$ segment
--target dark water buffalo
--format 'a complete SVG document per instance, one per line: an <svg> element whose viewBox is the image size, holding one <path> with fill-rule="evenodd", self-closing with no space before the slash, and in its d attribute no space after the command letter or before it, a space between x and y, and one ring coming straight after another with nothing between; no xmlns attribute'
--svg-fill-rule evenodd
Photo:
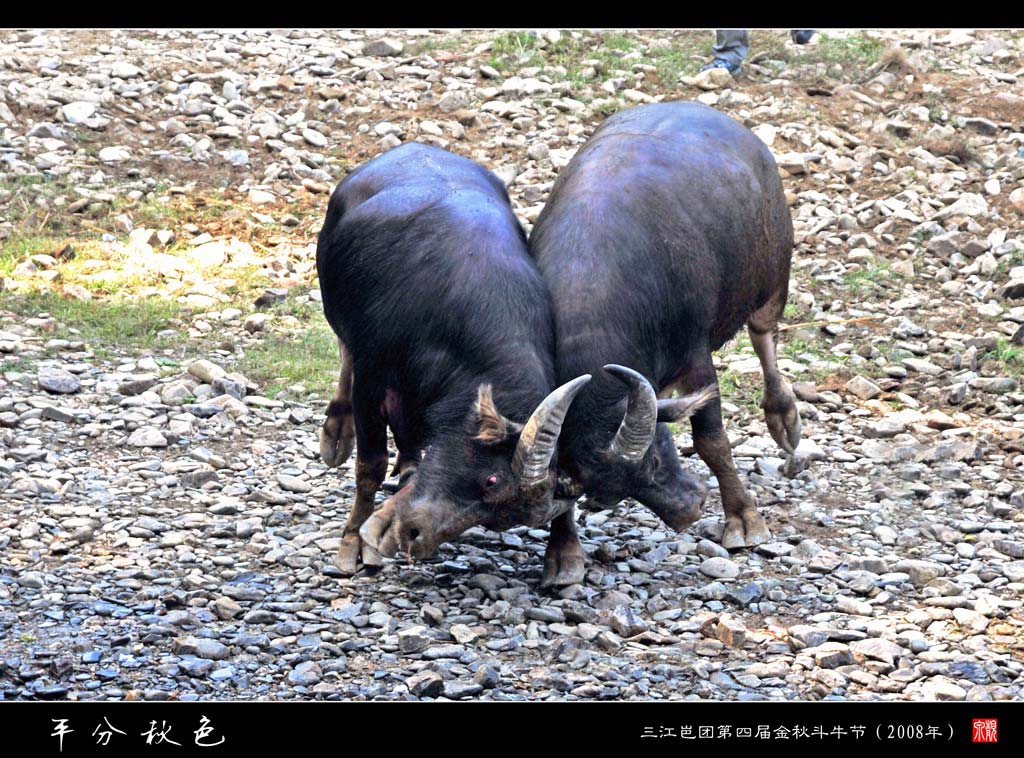
<svg viewBox="0 0 1024 758"><path fill-rule="evenodd" d="M727 116L697 103L667 103L632 108L606 120L561 173L530 237L530 248L551 292L555 314L557 375L563 378L591 372L595 379L579 394L564 422L559 464L595 501L610 504L629 496L646 505L677 531L698 519L707 487L683 470L666 422L690 416L695 449L718 478L726 518L723 543L728 549L756 544L770 537L766 525L737 476L722 421L712 354L746 324L766 378L763 407L772 437L789 453L799 442L800 425L793 394L778 372L774 334L786 300L793 238L792 224L775 162L765 145L750 131ZM568 526L557 522L552 529L565 531Z"/></svg>
<svg viewBox="0 0 1024 758"><path fill-rule="evenodd" d="M414 557L427 557L440 543L477 524L497 529L543 523L572 502L554 501L553 459L561 423L574 395L590 377L579 377L554 390L552 317L548 292L528 253L525 237L498 177L469 160L416 142L389 151L350 174L334 191L318 242L317 265L326 317L339 338L342 366L336 396L328 407L320 442L322 459L333 467L347 460L356 442L356 499L339 549L338 566L355 573L360 556L364 564L380 564L377 547L392 554L398 546ZM371 519L375 497L387 470L387 427L396 441L401 490ZM386 530L394 514L398 527Z"/></svg>

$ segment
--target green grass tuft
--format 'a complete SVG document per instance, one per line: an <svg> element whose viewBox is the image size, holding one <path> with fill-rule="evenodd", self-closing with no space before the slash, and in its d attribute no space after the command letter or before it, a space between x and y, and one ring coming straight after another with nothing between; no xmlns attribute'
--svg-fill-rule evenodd
<svg viewBox="0 0 1024 758"><path fill-rule="evenodd" d="M180 304L171 300L155 298L128 301L92 300L81 300L66 298L50 291L36 291L22 294L12 294L4 299L3 308L26 317L35 317L42 313L49 313L56 325L55 337L67 338L78 337L92 346L106 346L146 348L157 345L157 332L174 327L172 321L187 315Z"/></svg>
<svg viewBox="0 0 1024 758"><path fill-rule="evenodd" d="M247 348L239 369L246 377L266 385L266 396L275 397L292 384L302 384L327 397L336 386L339 361L337 338L324 319L314 319L296 332L285 334L269 333L257 343Z"/></svg>

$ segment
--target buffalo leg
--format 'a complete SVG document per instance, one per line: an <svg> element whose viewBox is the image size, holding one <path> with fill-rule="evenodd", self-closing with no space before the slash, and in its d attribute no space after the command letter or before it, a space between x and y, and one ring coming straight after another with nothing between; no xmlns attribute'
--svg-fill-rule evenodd
<svg viewBox="0 0 1024 758"><path fill-rule="evenodd" d="M575 519L575 506L553 520L544 559L545 566L541 583L541 587L562 586L581 583L585 574L585 556L578 534Z"/></svg>
<svg viewBox="0 0 1024 758"><path fill-rule="evenodd" d="M412 481L421 459L421 454L419 450L415 449L411 451L400 448L395 465L391 473L398 476L398 484L400 490Z"/></svg>
<svg viewBox="0 0 1024 758"><path fill-rule="evenodd" d="M387 472L387 427L384 419L379 412L379 403L376 398L366 397L362 384L355 383L353 390L353 400L357 446L356 469L356 498L342 537L337 564L338 568L348 574L355 574L361 556L365 565L382 565L380 555L373 547L363 544L359 535L360 528L373 511L375 496Z"/></svg>
<svg viewBox="0 0 1024 758"><path fill-rule="evenodd" d="M411 482L403 487L367 519L359 530L359 534L364 543L377 550L380 555L393 558L398 551L397 530L394 526L395 512L399 505L411 497L413 486Z"/></svg>
<svg viewBox="0 0 1024 758"><path fill-rule="evenodd" d="M395 464L389 474L394 478L384 481L381 488L386 491L397 492L405 487L413 478L421 460L421 451L417 448L403 450L402 443L398 442L398 435L396 435L396 444L399 449Z"/></svg>
<svg viewBox="0 0 1024 758"><path fill-rule="evenodd" d="M777 296L753 314L748 322L748 333L759 359L765 379L765 391L762 406L769 432L778 445L788 454L793 454L800 440L801 424L792 390L782 377L778 368L776 352L777 322L784 306L785 296Z"/></svg>
<svg viewBox="0 0 1024 758"><path fill-rule="evenodd" d="M753 498L744 488L739 478L732 458L730 445L722 422L720 398L716 395L713 399L695 413L691 418L694 446L698 454L715 475L718 480L725 520L722 543L728 550L760 544L770 539L770 534ZM718 381L709 351L700 360L702 369L687 377L688 383L697 388Z"/></svg>
<svg viewBox="0 0 1024 758"><path fill-rule="evenodd" d="M392 489L396 494L387 500L366 522L360 531L360 535L364 542L386 557L394 557L397 551L397 525L394 520L397 503L401 500L406 500L411 496L415 474L421 459L421 450L410 442L402 429L393 429L398 453L391 475L397 479L384 482L381 489Z"/></svg>
<svg viewBox="0 0 1024 758"><path fill-rule="evenodd" d="M341 364L338 383L335 395L326 410L326 418L320 431L319 441L321 457L328 467L338 467L351 456L355 437L355 426L353 417L352 398L353 376L352 357L344 344L339 337L338 341Z"/></svg>

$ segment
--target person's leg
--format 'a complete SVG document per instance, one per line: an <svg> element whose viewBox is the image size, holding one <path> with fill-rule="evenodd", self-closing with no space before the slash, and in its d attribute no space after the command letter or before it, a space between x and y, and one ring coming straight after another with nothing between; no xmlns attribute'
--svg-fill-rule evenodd
<svg viewBox="0 0 1024 758"><path fill-rule="evenodd" d="M725 68L731 72L738 71L749 50L749 30L716 30L716 43L712 48L715 60L704 66L702 70L714 67Z"/></svg>

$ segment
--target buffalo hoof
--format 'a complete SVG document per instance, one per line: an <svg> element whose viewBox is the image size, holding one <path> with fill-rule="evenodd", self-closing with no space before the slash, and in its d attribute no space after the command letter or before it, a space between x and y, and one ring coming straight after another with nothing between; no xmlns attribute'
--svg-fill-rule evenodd
<svg viewBox="0 0 1024 758"><path fill-rule="evenodd" d="M748 547L753 547L771 540L771 535L762 517L754 507L734 516L727 516L722 541L722 546L729 550L736 550Z"/></svg>
<svg viewBox="0 0 1024 758"><path fill-rule="evenodd" d="M362 544L358 534L348 534L343 537L336 557L334 562L336 567L343 573L347 575L353 575L357 572L360 555L362 551Z"/></svg>
<svg viewBox="0 0 1024 758"><path fill-rule="evenodd" d="M341 415L329 415L320 430L319 443L321 458L328 467L337 467L344 463L350 456L354 448L355 440L355 430L353 417L350 413Z"/></svg>
<svg viewBox="0 0 1024 758"><path fill-rule="evenodd" d="M555 548L549 544L545 554L545 568L542 576L541 587L559 587L582 583L585 575L585 558L581 544L577 540L574 544L564 545L559 548Z"/></svg>
<svg viewBox="0 0 1024 758"><path fill-rule="evenodd" d="M791 396L786 398L782 404L785 410L781 411L765 411L765 420L772 438L787 454L793 454L801 438L801 421L794 400Z"/></svg>
<svg viewBox="0 0 1024 758"><path fill-rule="evenodd" d="M415 475L416 470L416 466L410 466L404 470L400 476L394 477L387 479L381 484L380 489L385 492L396 493L404 488L412 479Z"/></svg>
<svg viewBox="0 0 1024 758"><path fill-rule="evenodd" d="M398 552L398 521L396 517L396 509L401 502L408 499L411 495L412 489L411 483L406 483L397 494L387 500L373 513L368 517L359 530L359 536L365 544L375 551L379 560L381 556L386 557L394 557ZM403 477L404 481L408 482L410 478Z"/></svg>
<svg viewBox="0 0 1024 758"><path fill-rule="evenodd" d="M379 511L370 516L360 529L359 536L367 546L376 551L380 556L389 557L394 557L397 552L396 526L390 514Z"/></svg>
<svg viewBox="0 0 1024 758"><path fill-rule="evenodd" d="M334 564L341 572L348 576L355 575L361 568L375 570L380 568L384 562L380 553L375 547L364 542L358 534L348 534L343 537Z"/></svg>

